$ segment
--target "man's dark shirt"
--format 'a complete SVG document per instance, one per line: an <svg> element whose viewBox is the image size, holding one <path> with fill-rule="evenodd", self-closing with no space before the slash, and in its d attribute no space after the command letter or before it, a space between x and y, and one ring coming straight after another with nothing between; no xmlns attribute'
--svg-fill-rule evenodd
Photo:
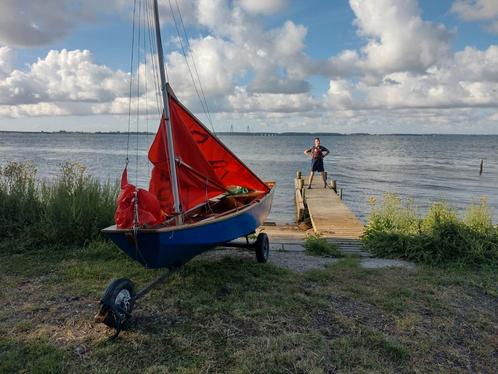
<svg viewBox="0 0 498 374"><path fill-rule="evenodd" d="M313 159L322 159L323 157L322 152L326 152L329 153L329 151L326 147L319 145L321 146L315 147L317 146L313 146L306 151L306 153L311 153Z"/></svg>

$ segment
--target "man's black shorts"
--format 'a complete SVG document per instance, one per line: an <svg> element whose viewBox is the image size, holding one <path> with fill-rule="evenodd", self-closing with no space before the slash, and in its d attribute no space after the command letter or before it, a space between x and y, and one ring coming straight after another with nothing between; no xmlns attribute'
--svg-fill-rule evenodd
<svg viewBox="0 0 498 374"><path fill-rule="evenodd" d="M311 170L314 172L324 172L323 158L315 158L317 159L312 159L311 164Z"/></svg>

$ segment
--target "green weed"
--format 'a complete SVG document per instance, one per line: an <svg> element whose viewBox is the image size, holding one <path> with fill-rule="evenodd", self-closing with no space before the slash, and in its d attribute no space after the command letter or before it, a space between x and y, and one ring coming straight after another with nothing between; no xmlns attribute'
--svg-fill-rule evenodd
<svg viewBox="0 0 498 374"><path fill-rule="evenodd" d="M53 181L48 181L37 179L35 166L30 162L8 162L0 171L0 238L3 243L0 250L5 250L6 245L18 251L30 250L47 244L53 245L82 244L97 237L101 229L113 223L113 217L118 189L117 183L101 183L95 178L88 175L84 166L76 163L63 163L60 167L60 172Z"/></svg>
<svg viewBox="0 0 498 374"><path fill-rule="evenodd" d="M317 256L332 257L343 257L343 255L335 244L328 241L319 234L313 234L315 235L309 234L311 235L307 235L304 241L304 246L307 253L313 255Z"/></svg>
<svg viewBox="0 0 498 374"><path fill-rule="evenodd" d="M485 266L498 264L498 228L493 226L490 213L485 198L478 204L470 205L466 212L463 219L459 218L454 209L445 203L438 202L433 204L425 216L421 218L416 215L412 200L404 203L398 196L391 194L386 194L383 203L380 207L374 206L362 240L364 245L376 255L386 257L399 257L436 266L448 264L459 264L463 266Z"/></svg>

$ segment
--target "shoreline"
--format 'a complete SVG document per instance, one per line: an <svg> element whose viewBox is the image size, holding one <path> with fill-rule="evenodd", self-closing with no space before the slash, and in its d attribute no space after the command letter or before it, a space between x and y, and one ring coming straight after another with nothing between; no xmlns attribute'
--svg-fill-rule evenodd
<svg viewBox="0 0 498 374"><path fill-rule="evenodd" d="M451 133L362 133L364 132L352 133L324 132L266 132L262 131L256 132L233 132L222 131L214 133L217 135L228 136L319 136L325 137L326 136L408 136L412 137L435 136L450 136L481 137L494 136L498 137L498 134L473 134ZM0 130L0 134L32 134L67 135L83 134L88 135L126 135L129 133L125 131L68 131L64 130L52 131L30 131L8 130ZM155 135L155 132L130 132L131 135Z"/></svg>

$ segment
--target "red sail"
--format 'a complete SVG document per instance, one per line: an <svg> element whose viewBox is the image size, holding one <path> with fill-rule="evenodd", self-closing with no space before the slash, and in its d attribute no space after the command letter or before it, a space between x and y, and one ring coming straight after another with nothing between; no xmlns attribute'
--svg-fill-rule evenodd
<svg viewBox="0 0 498 374"><path fill-rule="evenodd" d="M213 136L209 130L182 105L174 95L170 87L168 85L168 95L171 117L174 130L177 122L186 128L198 147L205 159L207 160L217 177L224 187L231 186L241 186L246 187L252 190L265 192L269 191L267 185L262 181L227 148L223 143Z"/></svg>
<svg viewBox="0 0 498 374"><path fill-rule="evenodd" d="M218 179L211 166L206 160L187 129L181 121L172 112L171 119L174 146L177 162L177 175L181 207L181 211L187 211L224 192L225 189ZM149 159L154 165L150 182L149 191L157 196L163 211L169 215L174 214L172 191L169 172L168 152L164 119L162 119L159 130L149 151Z"/></svg>
<svg viewBox="0 0 498 374"><path fill-rule="evenodd" d="M246 187L252 190L263 191L268 191L268 187L256 176L197 120L176 98L168 85L168 98L175 153L181 208L183 212L187 211L226 191L226 187L233 185ZM159 129L149 151L149 159L154 165L151 177L149 191L158 197L162 211L169 215L174 214L172 192L170 180L165 120L162 119Z"/></svg>
<svg viewBox="0 0 498 374"><path fill-rule="evenodd" d="M162 223L164 219L156 196L143 189L138 189L133 185L128 183L128 179L127 168L125 168L122 174L121 183L121 190L116 201L117 205L117 208L115 212L115 221L118 228L129 228L133 226L135 220L134 213L134 203L135 191L137 194L138 203L137 205L138 209L137 220L139 225L154 225Z"/></svg>

